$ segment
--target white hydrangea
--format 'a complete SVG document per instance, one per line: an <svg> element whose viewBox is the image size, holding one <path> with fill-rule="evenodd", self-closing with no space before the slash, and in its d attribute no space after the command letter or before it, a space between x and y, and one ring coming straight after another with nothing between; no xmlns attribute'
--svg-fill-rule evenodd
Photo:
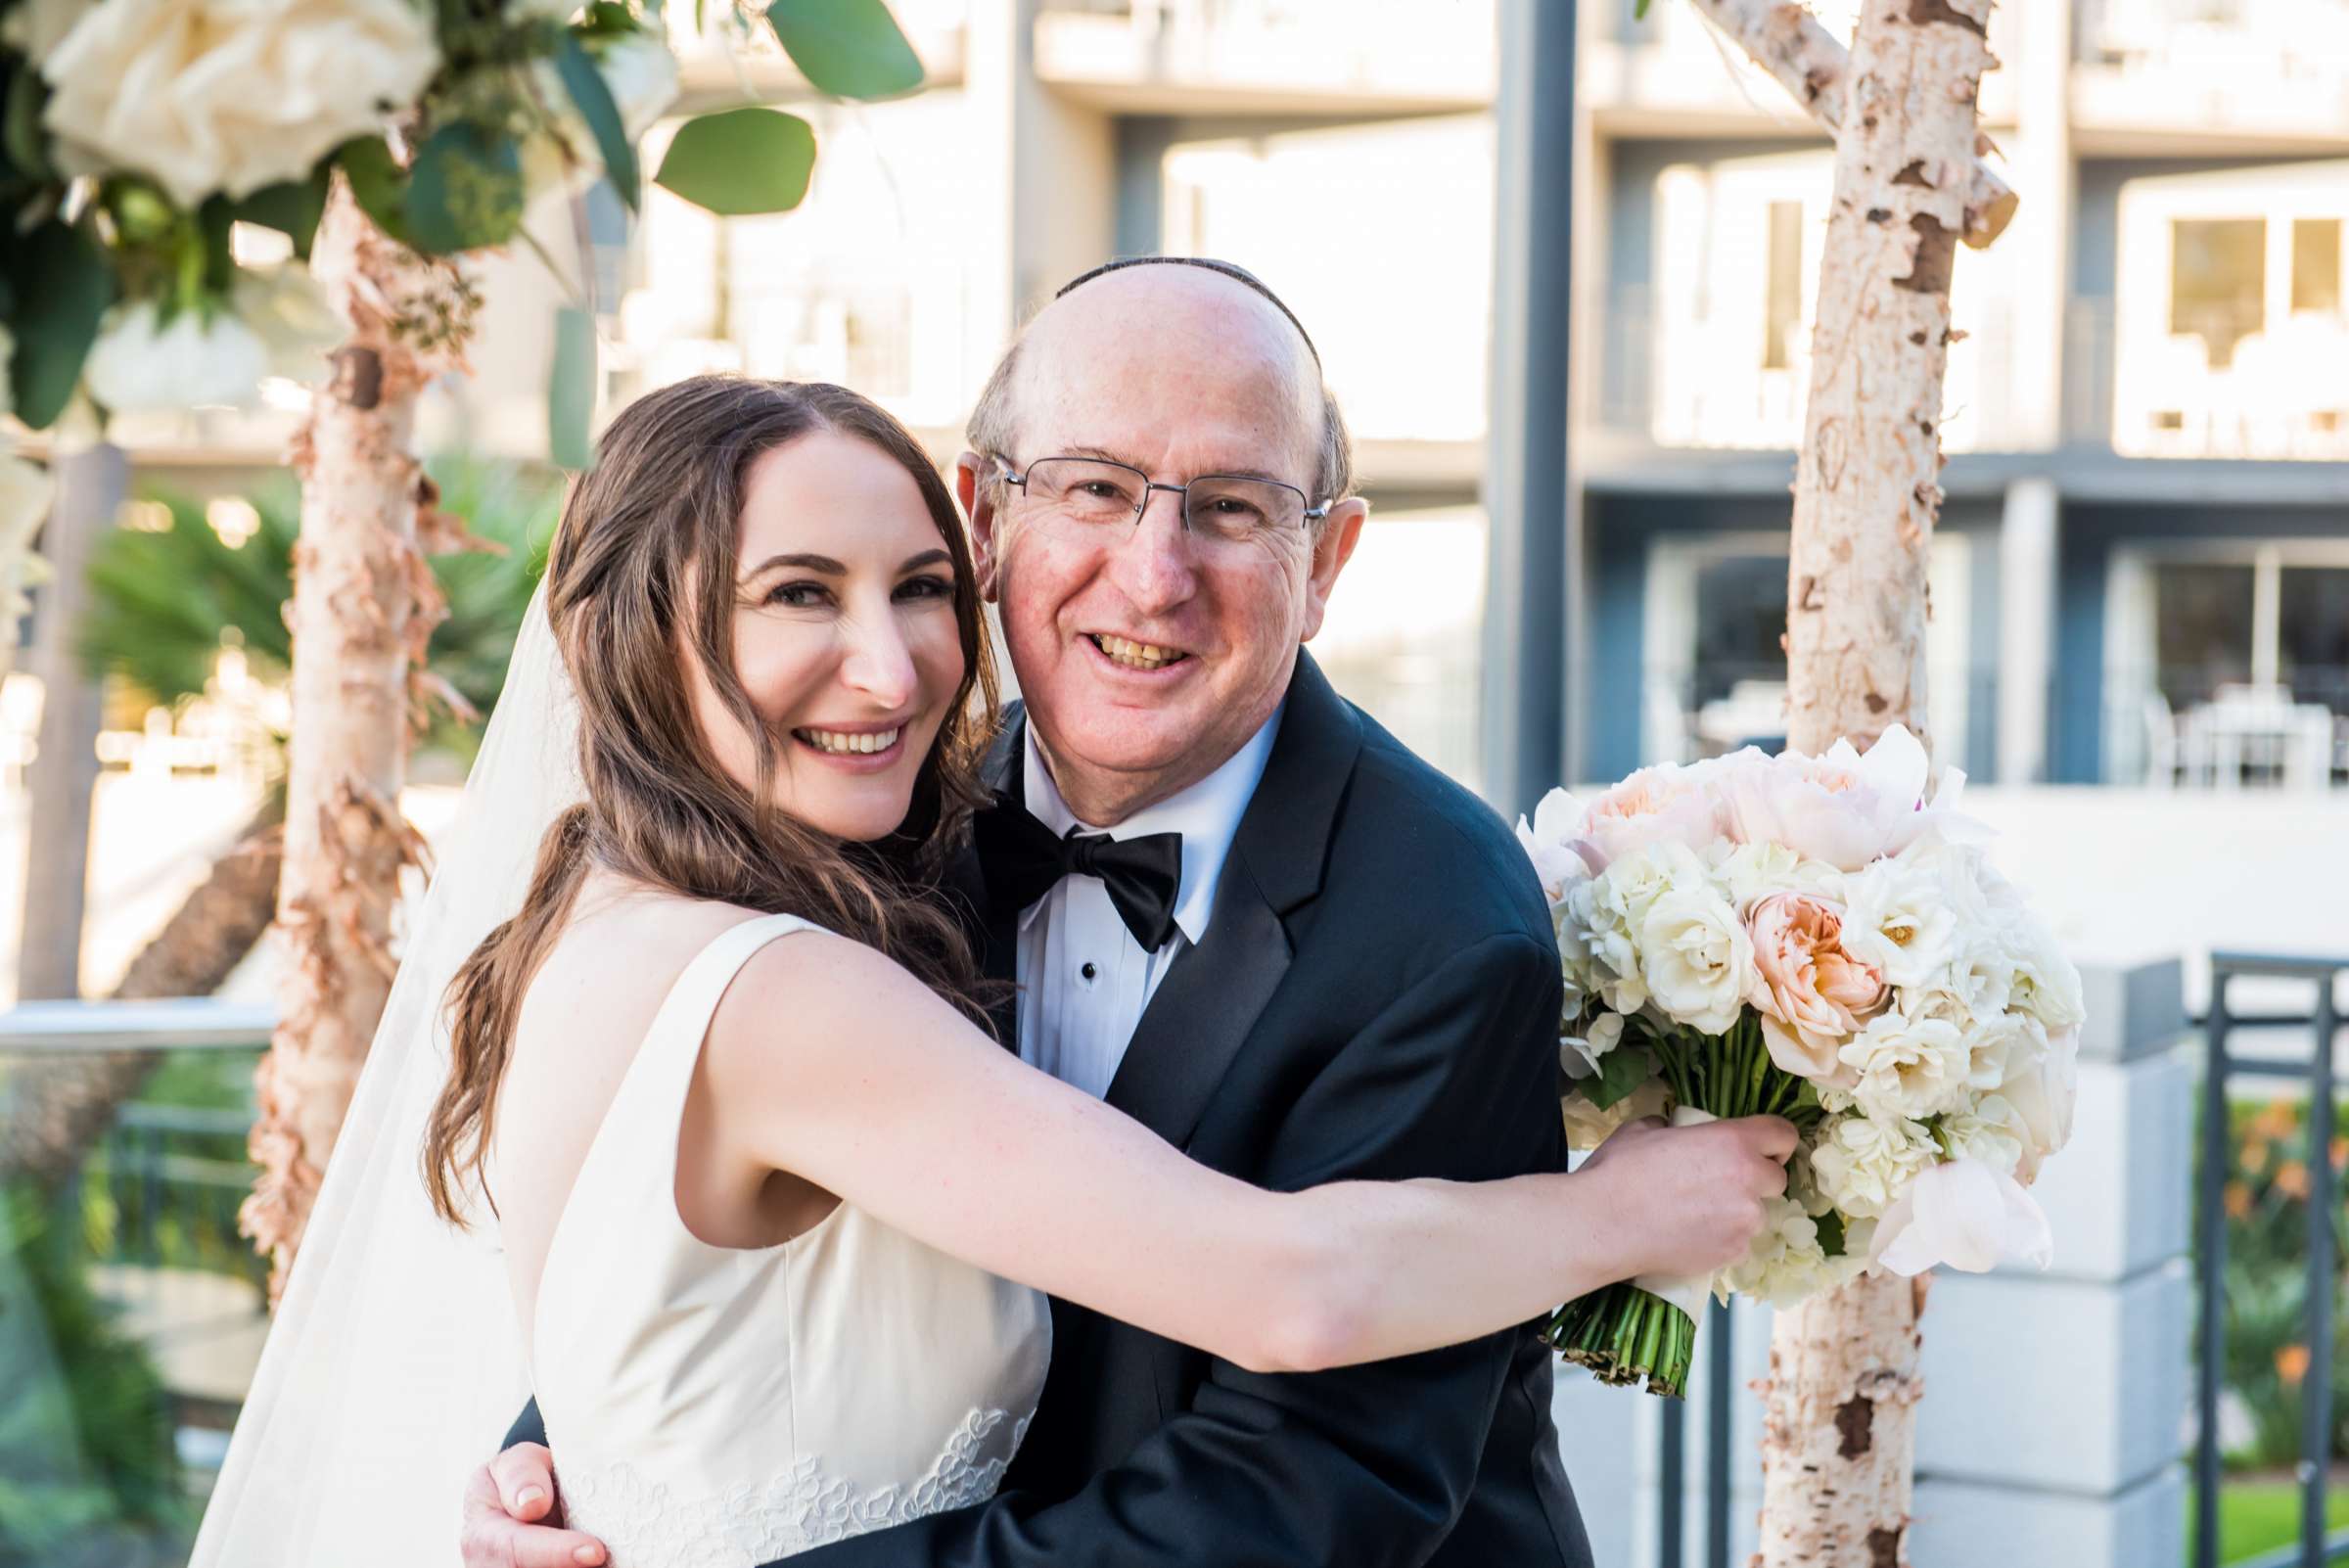
<svg viewBox="0 0 2349 1568"><path fill-rule="evenodd" d="M1952 1158L1972 1158L2008 1176L2014 1175L2023 1158L2028 1132L2017 1110L2001 1095L1986 1095L1970 1108L1949 1114L1938 1123L1939 1135Z"/></svg>
<svg viewBox="0 0 2349 1568"><path fill-rule="evenodd" d="M1716 846L1715 875L1728 899L1743 915L1757 900L1774 894L1792 892L1819 893L1828 889L1840 873L1824 862L1808 859L1786 845L1769 841L1734 845L1726 840Z"/></svg>
<svg viewBox="0 0 2349 1568"><path fill-rule="evenodd" d="M271 361L266 344L236 315L224 311L181 310L164 323L154 301L142 300L112 311L89 354L84 373L92 396L114 412L171 411L202 405L237 405L251 400Z"/></svg>
<svg viewBox="0 0 2349 1568"><path fill-rule="evenodd" d="M1600 1060L1618 1046L1623 1035L1626 1021L1623 1015L1613 1012L1602 1012L1592 1019L1581 1035L1566 1034L1560 1038L1560 1063L1570 1080L1579 1081L1595 1076Z"/></svg>
<svg viewBox="0 0 2349 1568"><path fill-rule="evenodd" d="M1827 1125L1810 1158L1819 1190L1846 1215L1861 1219L1878 1218L1922 1171L1937 1162L1938 1147L1927 1130L1906 1119L1882 1121L1864 1115L1851 1115Z"/></svg>
<svg viewBox="0 0 2349 1568"><path fill-rule="evenodd" d="M1639 1011L1648 1001L1648 990L1642 974L1637 932L1648 910L1671 885L1661 845L1642 850L1611 862L1603 873L1570 887L1567 901L1592 967L1590 978L1609 1009L1627 1014Z"/></svg>

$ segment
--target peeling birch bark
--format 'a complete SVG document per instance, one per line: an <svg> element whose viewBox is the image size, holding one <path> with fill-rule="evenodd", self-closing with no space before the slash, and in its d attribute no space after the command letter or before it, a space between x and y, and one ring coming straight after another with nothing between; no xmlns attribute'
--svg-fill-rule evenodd
<svg viewBox="0 0 2349 1568"><path fill-rule="evenodd" d="M1921 733L1926 702L1927 561L1940 502L1940 412L1950 330L1949 286L1974 162L1977 84L1992 63L1985 41L1991 0L1866 0L1857 24L1819 294L1804 443L1798 455L1790 547L1788 616L1789 745L1815 754L1844 736L1864 750L1896 721ZM1906 1568L1924 1281L1877 1275L1776 1314L1766 1401L1761 1568Z"/></svg>
<svg viewBox="0 0 2349 1568"><path fill-rule="evenodd" d="M390 931L401 869L419 859L420 843L396 809L410 731L410 674L445 607L418 546L420 513L429 529L438 519L434 493L411 447L416 398L432 377L459 362L478 298L455 265L420 257L374 229L339 181L313 249L313 272L353 327L296 442L292 461L303 480L302 519L294 556L292 719L284 854L275 927L286 952L278 1027L256 1077L259 1110L249 1147L263 1171L240 1214L240 1226L273 1262L271 1299L281 1292L395 971Z"/></svg>
<svg viewBox="0 0 2349 1568"><path fill-rule="evenodd" d="M1797 0L1690 0L1698 12L1773 76L1832 138L1843 124L1851 68L1851 53ZM2004 231L2019 205L2019 195L1980 158L1993 148L1977 131L1964 176L1961 233L1969 248L1985 248Z"/></svg>

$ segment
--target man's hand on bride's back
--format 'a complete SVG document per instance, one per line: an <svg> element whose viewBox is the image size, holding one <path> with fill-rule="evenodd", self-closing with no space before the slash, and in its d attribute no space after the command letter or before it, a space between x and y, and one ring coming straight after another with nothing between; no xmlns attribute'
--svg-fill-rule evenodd
<svg viewBox="0 0 2349 1568"><path fill-rule="evenodd" d="M559 1526L551 1452L538 1444L517 1444L475 1472L466 1489L461 1539L464 1568L597 1568L608 1560L601 1542Z"/></svg>

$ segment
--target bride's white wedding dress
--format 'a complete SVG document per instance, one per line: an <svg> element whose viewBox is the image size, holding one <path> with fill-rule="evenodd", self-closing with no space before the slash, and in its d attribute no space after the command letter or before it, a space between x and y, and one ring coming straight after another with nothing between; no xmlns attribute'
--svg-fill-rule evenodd
<svg viewBox="0 0 2349 1568"><path fill-rule="evenodd" d="M1049 1312L1042 1296L946 1256L843 1202L813 1227L782 1245L755 1250L715 1248L691 1235L675 1208L674 1176L685 1101L713 1012L741 966L764 945L810 925L789 914L755 918L724 931L684 967L656 1015L588 1150L554 1228L539 1277L529 1360L570 1525L605 1542L614 1568L740 1568L992 1496L1034 1414L1049 1354Z"/></svg>

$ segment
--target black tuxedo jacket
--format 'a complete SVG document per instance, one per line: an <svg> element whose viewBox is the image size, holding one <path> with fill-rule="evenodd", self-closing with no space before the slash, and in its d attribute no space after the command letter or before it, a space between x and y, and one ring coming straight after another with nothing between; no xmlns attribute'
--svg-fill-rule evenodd
<svg viewBox="0 0 2349 1568"><path fill-rule="evenodd" d="M1527 858L1502 821L1335 693L1310 657L1301 653L1274 748L1228 855L1204 942L1177 957L1146 1009L1106 1099L1211 1167L1277 1190L1350 1178L1486 1178L1566 1168L1555 1053L1563 982L1545 903ZM1437 1353L1318 1374L1260 1375L1056 1299L1051 1365L1036 1418L995 1499L793 1557L789 1568L1589 1568L1591 1554L1562 1467L1550 1411L1552 1356L1527 1327ZM1017 711L990 765L990 784L1019 799L1024 738ZM1017 928L1000 921L986 933L990 973L1012 977Z"/></svg>

